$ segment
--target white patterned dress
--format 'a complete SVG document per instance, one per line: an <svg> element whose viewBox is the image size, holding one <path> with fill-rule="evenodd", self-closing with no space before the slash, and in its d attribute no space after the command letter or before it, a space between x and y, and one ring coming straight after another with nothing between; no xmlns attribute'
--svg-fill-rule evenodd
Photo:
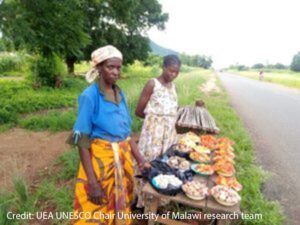
<svg viewBox="0 0 300 225"><path fill-rule="evenodd" d="M153 92L148 102L144 111L145 115L145 119L143 125L138 145L139 149L144 156L147 161L151 161L165 152L170 146L176 142L176 131L175 127L178 104L177 101L177 96L175 86L173 82L170 88L164 86L160 83L158 79L153 79L155 84L154 87Z"/></svg>
<svg viewBox="0 0 300 225"><path fill-rule="evenodd" d="M175 86L173 82L170 88L163 86L157 78L153 79L155 84L154 87L153 92L148 102L144 111L145 114L145 118L139 140L138 146L141 153L148 162L153 160L157 157L163 154L172 144L176 143L176 131L175 127L178 104L177 100L177 96ZM141 190L144 184L141 180L137 182L138 189L137 187L138 201L137 206L140 207L144 206L143 199L141 194Z"/></svg>

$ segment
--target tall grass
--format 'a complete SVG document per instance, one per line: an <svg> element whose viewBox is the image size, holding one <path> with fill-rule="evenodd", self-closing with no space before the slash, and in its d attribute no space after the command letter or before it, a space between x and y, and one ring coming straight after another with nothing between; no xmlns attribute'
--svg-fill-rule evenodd
<svg viewBox="0 0 300 225"><path fill-rule="evenodd" d="M138 61L135 61L133 64L129 65L123 67L121 76L124 77L129 78L127 77L141 78L157 77L160 73L160 68L157 66L144 66L142 62Z"/></svg>
<svg viewBox="0 0 300 225"><path fill-rule="evenodd" d="M34 189L30 191L26 182L22 177L18 176L14 179L14 185L12 190L8 191L1 190L0 195L0 225L23 225L30 224L31 220L23 219L9 219L7 213L12 212L16 214L42 212L51 212L55 209L56 212L72 212L74 186L72 181L71 185L66 184L66 180L72 180L75 176L79 163L78 151L72 150L64 153L58 158L57 163L60 165L58 170L54 170L54 166L49 174L40 174L44 178ZM63 225L69 224L69 221L61 221L54 219L52 222L48 219L47 223ZM42 221L37 221L42 223Z"/></svg>
<svg viewBox="0 0 300 225"><path fill-rule="evenodd" d="M28 213L32 213L36 211L37 210L36 205L37 199L35 195L30 195L27 184L23 178L17 175L14 179L14 188L13 190L9 192L5 192L1 189L0 198L0 224L6 225L10 225L29 224L29 220L18 219L14 218L12 219L8 217L8 213L12 212L13 213L17 214ZM12 217L11 213L9 216Z"/></svg>

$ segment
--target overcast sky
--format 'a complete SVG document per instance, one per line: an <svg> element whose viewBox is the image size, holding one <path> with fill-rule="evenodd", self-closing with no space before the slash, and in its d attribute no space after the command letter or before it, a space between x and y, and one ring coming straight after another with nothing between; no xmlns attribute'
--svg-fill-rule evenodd
<svg viewBox="0 0 300 225"><path fill-rule="evenodd" d="M238 63L250 66L256 63L269 63L273 64L278 62L289 65L291 62L293 55L300 51L300 0L159 0L163 7L163 11L169 13L169 20L164 31L157 31L157 29L152 29L147 33L151 39L158 44L164 47L170 48L176 51L183 52L190 54L201 54L210 55L214 62L213 67L222 67Z"/></svg>

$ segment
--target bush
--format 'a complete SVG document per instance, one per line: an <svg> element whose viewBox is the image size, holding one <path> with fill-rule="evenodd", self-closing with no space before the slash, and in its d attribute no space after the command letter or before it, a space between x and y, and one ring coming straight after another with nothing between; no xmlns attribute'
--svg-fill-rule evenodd
<svg viewBox="0 0 300 225"><path fill-rule="evenodd" d="M12 123L17 123L17 121L18 117L16 112L14 111L8 110L4 108L0 109L0 126L1 124Z"/></svg>
<svg viewBox="0 0 300 225"><path fill-rule="evenodd" d="M76 112L74 111L68 111L64 112L51 112L46 115L36 115L30 116L27 118L20 120L20 125L23 129L24 128L36 131L40 131L47 130L54 132L68 130L66 131L71 130L76 119Z"/></svg>
<svg viewBox="0 0 300 225"><path fill-rule="evenodd" d="M147 66L153 66L162 67L163 59L163 57L162 56L151 53L150 53L146 60L144 61L144 65Z"/></svg>
<svg viewBox="0 0 300 225"><path fill-rule="evenodd" d="M19 71L21 70L23 62L24 61L22 56L14 53L4 53L0 54L0 73L16 70Z"/></svg>
<svg viewBox="0 0 300 225"><path fill-rule="evenodd" d="M63 76L67 74L67 70L66 66L62 61L57 55L51 55L47 57L37 56L36 58L33 62L31 70L32 70L32 76L31 78L35 87L47 86L54 87L60 87Z"/></svg>
<svg viewBox="0 0 300 225"><path fill-rule="evenodd" d="M85 87L86 88L89 84L86 81L84 77L73 77L69 78L64 78L63 82L62 83L62 87L66 89L73 89L79 91L83 91Z"/></svg>
<svg viewBox="0 0 300 225"><path fill-rule="evenodd" d="M73 83L67 88L56 89L47 87L42 88L37 91L32 90L30 85L23 81L19 82L9 81L0 81L0 125L3 124L13 123L14 124L18 123L18 119L21 113L29 113L41 110L55 109L69 107L75 107L77 102L77 98L79 94L85 87L85 82L75 78Z"/></svg>
<svg viewBox="0 0 300 225"><path fill-rule="evenodd" d="M156 77L160 74L160 68L157 66L145 66L139 61L135 61L134 63L125 67L123 67L122 73L122 77L127 77L125 78L132 77L136 77L141 78L141 77L145 78L149 78Z"/></svg>

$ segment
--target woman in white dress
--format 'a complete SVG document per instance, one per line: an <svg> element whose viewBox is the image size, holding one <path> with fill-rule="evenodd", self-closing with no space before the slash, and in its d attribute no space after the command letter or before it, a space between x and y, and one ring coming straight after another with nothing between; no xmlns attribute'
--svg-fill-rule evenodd
<svg viewBox="0 0 300 225"><path fill-rule="evenodd" d="M139 118L144 118L144 121L138 145L138 148L140 152L148 162L163 154L172 144L176 143L176 131L175 127L178 104L175 85L173 81L179 74L181 63L180 59L175 55L168 55L164 57L162 74L158 77L149 80L142 91L135 113ZM143 207L143 201L140 193L137 207Z"/></svg>

